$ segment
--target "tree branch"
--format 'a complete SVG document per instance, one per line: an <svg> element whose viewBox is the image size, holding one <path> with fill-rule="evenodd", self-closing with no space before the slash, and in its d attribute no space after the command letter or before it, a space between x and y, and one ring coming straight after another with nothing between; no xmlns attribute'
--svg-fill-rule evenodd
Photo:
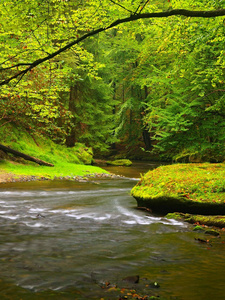
<svg viewBox="0 0 225 300"><path fill-rule="evenodd" d="M117 5L127 11L131 13L131 14L135 13L133 11L129 10L119 3L115 2L114 0L110 0L110 2L111 2L116 5Z"/></svg>
<svg viewBox="0 0 225 300"><path fill-rule="evenodd" d="M50 54L31 63L29 67L4 80L0 82L0 86L7 85L11 81L19 76L23 76L37 66L53 58L58 55L91 36L93 36L99 33L107 30L117 26L120 24L126 23L134 21L141 19L160 18L168 17L177 15L180 16L192 17L203 18L210 18L222 16L225 16L225 9L209 11L193 11L182 9L176 9L168 11L164 12L148 13L139 14L135 14L125 18L116 20L108 26L97 29L90 32L73 41L65 46L54 52Z"/></svg>
<svg viewBox="0 0 225 300"><path fill-rule="evenodd" d="M11 69L16 68L22 66L28 66L29 64L29 66L33 63L18 63L18 64L5 68L0 68L0 72Z"/></svg>
<svg viewBox="0 0 225 300"><path fill-rule="evenodd" d="M149 1L149 0L146 1L144 5L144 0L142 0L135 11L134 15L135 14L140 14L141 12L147 4ZM141 8L140 11L139 10L138 12L139 8ZM141 6L142 4L142 8Z"/></svg>
<svg viewBox="0 0 225 300"><path fill-rule="evenodd" d="M150 0L147 0L140 10L139 13L143 12L142 11L145 7L149 1Z"/></svg>

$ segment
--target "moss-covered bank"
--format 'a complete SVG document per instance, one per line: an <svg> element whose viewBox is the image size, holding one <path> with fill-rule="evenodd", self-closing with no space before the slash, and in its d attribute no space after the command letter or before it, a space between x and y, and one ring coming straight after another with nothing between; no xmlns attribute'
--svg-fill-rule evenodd
<svg viewBox="0 0 225 300"><path fill-rule="evenodd" d="M77 143L74 147L68 148L65 146L56 144L48 138L44 138L40 136L29 133L23 130L19 129L9 123L7 127L0 127L1 144L9 147L13 149L53 164L54 167L41 166L39 165L14 156L0 151L0 182L19 181L60 178L75 179L79 176L96 176L99 174L108 174L108 172L98 167L91 165L93 161L93 156L92 149L87 147L83 144Z"/></svg>
<svg viewBox="0 0 225 300"><path fill-rule="evenodd" d="M216 216L208 215L209 216L201 215L193 215L186 213L170 213L166 215L166 218L171 219L182 220L188 222L192 224L196 224L209 226L213 226L221 228L225 228L225 216L221 216L221 215Z"/></svg>
<svg viewBox="0 0 225 300"><path fill-rule="evenodd" d="M217 164L203 163L205 164L178 164L162 166L145 174L134 188L132 189L131 194L137 201L139 207L146 207L155 212L162 213L168 213L177 211L185 213L207 215L221 215L225 214L225 163Z"/></svg>
<svg viewBox="0 0 225 300"><path fill-rule="evenodd" d="M112 174L111 174L104 170L98 167L83 165L69 163L65 163L63 169L60 165L56 165L53 168L40 166L35 166L30 163L27 164L10 162L11 161L0 162L0 183L13 182L19 182L39 180L63 180L84 181L95 178L113 178L117 176Z"/></svg>

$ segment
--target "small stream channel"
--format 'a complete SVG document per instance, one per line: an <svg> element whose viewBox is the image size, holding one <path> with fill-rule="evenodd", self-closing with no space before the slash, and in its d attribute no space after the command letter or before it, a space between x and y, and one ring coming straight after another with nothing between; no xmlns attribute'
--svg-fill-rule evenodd
<svg viewBox="0 0 225 300"><path fill-rule="evenodd" d="M118 299L123 296L118 289L135 289L139 295L157 295L161 299L204 300L225 299L225 264L224 253L225 249L224 236L220 238L208 237L212 240L211 245L198 243L194 238L205 238L202 233L193 232L193 226L185 223L167 219L136 209L136 201L129 194L131 188L135 185L140 174L157 166L155 164L141 163L129 168L116 167L108 167L112 172L126 176L120 179L93 180L92 182L51 181L3 184L0 189L0 299ZM139 283L123 281L126 276L140 275ZM157 282L160 286L156 288L151 283Z"/></svg>

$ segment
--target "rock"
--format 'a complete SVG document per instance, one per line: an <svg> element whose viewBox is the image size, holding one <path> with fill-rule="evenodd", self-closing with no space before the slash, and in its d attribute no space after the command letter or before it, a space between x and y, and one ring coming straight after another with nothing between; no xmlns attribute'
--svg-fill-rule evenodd
<svg viewBox="0 0 225 300"><path fill-rule="evenodd" d="M123 279L123 281L125 281L133 284L134 283L139 283L139 275L134 275L136 276L129 276Z"/></svg>
<svg viewBox="0 0 225 300"><path fill-rule="evenodd" d="M159 283L155 282L152 282L152 284L151 282L149 286L152 288L159 288L160 287Z"/></svg>
<svg viewBox="0 0 225 300"><path fill-rule="evenodd" d="M132 164L132 162L128 159L118 159L120 160L108 161L106 163L107 165L118 166L131 166Z"/></svg>
<svg viewBox="0 0 225 300"><path fill-rule="evenodd" d="M203 232L206 230L204 228L199 225L198 225L194 227L193 231L196 231Z"/></svg>
<svg viewBox="0 0 225 300"><path fill-rule="evenodd" d="M210 244L208 245L212 246L210 242L210 240L207 240L199 238L195 238L195 240L201 243Z"/></svg>
<svg viewBox="0 0 225 300"><path fill-rule="evenodd" d="M44 216L39 213L38 213L36 217L37 218L45 218L45 216Z"/></svg>
<svg viewBox="0 0 225 300"><path fill-rule="evenodd" d="M166 218L171 219L181 220L192 224L199 224L192 230L197 231L199 231L204 232L208 230L206 229L200 225L207 226L212 226L220 228L224 228L225 226L225 216L218 215L196 215L181 213L176 213L178 212L174 213L170 213L165 216Z"/></svg>
<svg viewBox="0 0 225 300"><path fill-rule="evenodd" d="M220 236L220 233L217 231L213 229L206 229L205 232L205 234L216 236Z"/></svg>

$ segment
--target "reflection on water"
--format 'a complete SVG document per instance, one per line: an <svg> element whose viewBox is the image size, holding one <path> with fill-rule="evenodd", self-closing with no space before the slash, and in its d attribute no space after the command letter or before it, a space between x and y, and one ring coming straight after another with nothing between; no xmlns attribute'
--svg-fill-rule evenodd
<svg viewBox="0 0 225 300"><path fill-rule="evenodd" d="M124 287L123 277L139 274L141 279L135 288L146 292L153 293L152 289L146 290L148 281L158 281L161 287L153 292L167 299L225 299L223 280L225 265L223 256L224 250L223 239L213 238L212 247L195 241L195 237L201 237L201 233L191 232L192 226L137 210L135 201L128 193L136 181L126 178L114 180L101 180L88 183L58 182L41 182L6 184L0 190L0 259L1 263L0 276L0 295L2 299L118 299L118 293L102 289L101 284L107 281L119 287Z"/></svg>
<svg viewBox="0 0 225 300"><path fill-rule="evenodd" d="M152 170L161 165L165 165L165 163L158 163L146 161L147 162L133 162L133 165L129 167L119 166L105 166L104 164L103 168L112 173L118 175L122 175L129 178L140 178L142 174L143 176L148 170Z"/></svg>

